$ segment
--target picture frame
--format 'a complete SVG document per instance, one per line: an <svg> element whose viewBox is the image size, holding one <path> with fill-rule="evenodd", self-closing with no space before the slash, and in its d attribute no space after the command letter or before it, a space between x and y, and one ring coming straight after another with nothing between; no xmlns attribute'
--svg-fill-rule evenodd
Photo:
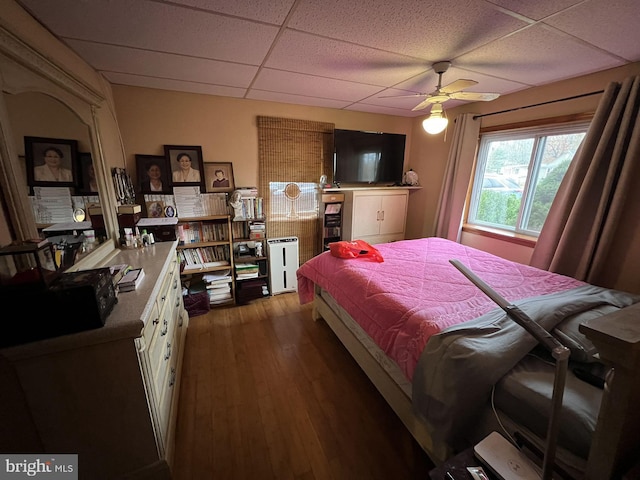
<svg viewBox="0 0 640 480"><path fill-rule="evenodd" d="M80 180L77 189L78 193L82 195L98 195L98 187L91 153L83 152L78 152L78 171Z"/></svg>
<svg viewBox="0 0 640 480"><path fill-rule="evenodd" d="M204 164L202 150L202 146L188 146L164 145L165 157L171 169L171 182L172 186L200 186L201 192L204 186Z"/></svg>
<svg viewBox="0 0 640 480"><path fill-rule="evenodd" d="M164 201L157 201L146 201L147 218L159 218L164 217L165 204Z"/></svg>
<svg viewBox="0 0 640 480"><path fill-rule="evenodd" d="M157 155L135 154L136 163L137 181L137 191L142 194L171 194L171 181L169 164L166 157Z"/></svg>
<svg viewBox="0 0 640 480"><path fill-rule="evenodd" d="M235 188L235 184L233 172L233 167L231 162L208 162L204 164L205 191L214 193L219 192L232 192Z"/></svg>
<svg viewBox="0 0 640 480"><path fill-rule="evenodd" d="M164 209L164 216L170 218L174 217L176 216L176 212L175 208L171 205L167 205Z"/></svg>
<svg viewBox="0 0 640 480"><path fill-rule="evenodd" d="M78 140L41 137L24 136L27 182L30 187L36 186L63 187L76 187L78 183L77 167L78 163Z"/></svg>

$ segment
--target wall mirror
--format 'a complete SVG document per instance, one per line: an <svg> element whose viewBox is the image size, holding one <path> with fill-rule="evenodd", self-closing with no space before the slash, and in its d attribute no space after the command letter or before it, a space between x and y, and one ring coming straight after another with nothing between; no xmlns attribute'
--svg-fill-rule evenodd
<svg viewBox="0 0 640 480"><path fill-rule="evenodd" d="M34 174L27 170L43 163L43 147L37 139L63 139L62 150L66 147L66 140L77 141L77 154L73 160L74 187L69 187L73 202L69 217L69 223L81 217L79 210L87 211L88 203L100 203L103 214L103 238L89 248L68 270L92 268L114 252L118 232L115 200L108 167L103 156L100 133L96 112L105 102L100 95L59 68L0 28L0 158L0 182L3 208L11 240L23 240L40 236L47 225L32 207L34 193L49 187L57 187L54 183L42 182L35 191ZM25 137L36 138L30 160L25 149ZM89 167L96 177L89 187Z"/></svg>

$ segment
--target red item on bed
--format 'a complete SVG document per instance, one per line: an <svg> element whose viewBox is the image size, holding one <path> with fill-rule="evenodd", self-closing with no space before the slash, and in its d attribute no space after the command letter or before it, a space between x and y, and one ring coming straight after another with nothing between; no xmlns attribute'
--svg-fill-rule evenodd
<svg viewBox="0 0 640 480"><path fill-rule="evenodd" d="M369 258L378 262L383 262L384 260L379 251L374 247L362 240L355 240L351 241L341 241L329 243L330 252L333 257L348 259L357 258Z"/></svg>
<svg viewBox="0 0 640 480"><path fill-rule="evenodd" d="M299 297L302 304L313 301L315 283L327 291L367 333L384 352L397 363L408 379L412 379L416 364L429 338L444 329L478 317L496 308L495 303L464 277L448 260L457 259L469 267L502 296L511 302L530 297L568 290L586 284L575 279L514 262L449 240L434 237L414 240L408 240L376 245L377 249L384 258L384 262L345 262L325 252L305 262L297 271Z"/></svg>

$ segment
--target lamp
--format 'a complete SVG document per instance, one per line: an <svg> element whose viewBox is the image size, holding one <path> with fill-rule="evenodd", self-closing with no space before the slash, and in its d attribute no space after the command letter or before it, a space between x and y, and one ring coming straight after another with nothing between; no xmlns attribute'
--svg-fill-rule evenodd
<svg viewBox="0 0 640 480"><path fill-rule="evenodd" d="M425 131L430 134L437 134L442 132L446 128L448 124L448 120L445 115L441 104L434 104L431 109L431 112L429 117L423 121L422 125Z"/></svg>

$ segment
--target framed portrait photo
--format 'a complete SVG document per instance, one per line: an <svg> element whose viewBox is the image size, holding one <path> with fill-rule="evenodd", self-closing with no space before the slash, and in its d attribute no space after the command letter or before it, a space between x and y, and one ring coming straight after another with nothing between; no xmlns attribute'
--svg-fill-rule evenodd
<svg viewBox="0 0 640 480"><path fill-rule="evenodd" d="M144 194L171 194L170 168L166 158L162 156L135 154L136 164L138 192Z"/></svg>
<svg viewBox="0 0 640 480"><path fill-rule="evenodd" d="M231 192L235 189L235 185L233 171L232 163L218 163L208 162L204 164L205 175L205 191L214 193L217 192Z"/></svg>
<svg viewBox="0 0 640 480"><path fill-rule="evenodd" d="M24 136L27 179L28 186L76 187L78 183L77 165L78 161L78 140Z"/></svg>
<svg viewBox="0 0 640 480"><path fill-rule="evenodd" d="M199 146L186 146L164 145L165 157L169 163L171 171L171 182L173 186L184 186L197 185L201 187L201 191L204 184L204 173L202 148Z"/></svg>
<svg viewBox="0 0 640 480"><path fill-rule="evenodd" d="M79 181L77 189L78 193L85 195L98 195L98 188L95 171L91 154L83 152L78 152L78 165Z"/></svg>

